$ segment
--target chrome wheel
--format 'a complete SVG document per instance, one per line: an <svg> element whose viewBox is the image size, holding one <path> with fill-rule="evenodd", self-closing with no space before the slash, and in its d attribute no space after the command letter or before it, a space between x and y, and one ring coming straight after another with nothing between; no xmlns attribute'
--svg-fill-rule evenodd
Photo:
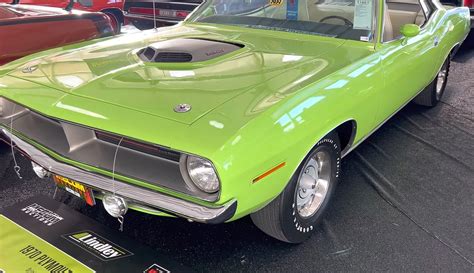
<svg viewBox="0 0 474 273"><path fill-rule="evenodd" d="M447 66L445 63L442 68L438 74L437 78L436 93L436 100L440 100L444 89L444 85L446 81L447 75Z"/></svg>
<svg viewBox="0 0 474 273"><path fill-rule="evenodd" d="M329 153L324 151L319 151L313 155L303 168L303 170L299 178L296 190L296 199L297 211L300 217L304 218L304 219L312 217L318 210L321 206L326 198L328 192L331 176L331 158Z"/></svg>

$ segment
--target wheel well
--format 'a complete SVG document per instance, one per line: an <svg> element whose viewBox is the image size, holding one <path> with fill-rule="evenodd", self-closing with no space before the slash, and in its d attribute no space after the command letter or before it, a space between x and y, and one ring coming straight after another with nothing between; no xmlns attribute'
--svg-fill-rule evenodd
<svg viewBox="0 0 474 273"><path fill-rule="evenodd" d="M458 42L451 50L449 53L449 58L452 59L453 59L457 52L461 46Z"/></svg>
<svg viewBox="0 0 474 273"><path fill-rule="evenodd" d="M341 154L344 154L343 155L348 152L352 145L353 141L355 137L357 126L356 122L354 120L350 120L343 123L333 130L338 134L338 136L340 141L341 149Z"/></svg>
<svg viewBox="0 0 474 273"><path fill-rule="evenodd" d="M105 9L101 10L101 12L106 13L111 13L115 15L122 25L123 22L124 24L124 17L122 11L118 9L114 8L109 8L111 9Z"/></svg>

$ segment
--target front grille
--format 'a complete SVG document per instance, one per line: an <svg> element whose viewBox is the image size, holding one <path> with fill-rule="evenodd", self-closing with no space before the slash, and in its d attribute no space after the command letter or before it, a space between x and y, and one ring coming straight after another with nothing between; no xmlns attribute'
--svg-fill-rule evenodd
<svg viewBox="0 0 474 273"><path fill-rule="evenodd" d="M126 148L162 158L168 159L172 161L179 162L181 154L177 152L164 148L154 145L144 143L125 138L121 138L121 137L99 131L95 131L95 134L98 139L111 144L115 145L119 145Z"/></svg>
<svg viewBox="0 0 474 273"><path fill-rule="evenodd" d="M0 111L0 125L9 130L12 116L13 116L13 130L20 133L27 138L60 155L65 158L111 172L114 168L116 174L148 183L157 186L166 188L208 201L216 201L219 194L208 194L188 188L181 174L179 163L181 153L168 148L124 137L114 134L51 118L27 109L0 97L0 107L3 103L2 111ZM116 151L118 155L114 161ZM115 169L113 164L115 162Z"/></svg>

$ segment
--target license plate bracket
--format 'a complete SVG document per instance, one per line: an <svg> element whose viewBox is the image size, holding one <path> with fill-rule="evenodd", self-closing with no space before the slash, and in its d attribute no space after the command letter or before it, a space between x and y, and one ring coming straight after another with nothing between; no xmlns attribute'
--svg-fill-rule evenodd
<svg viewBox="0 0 474 273"><path fill-rule="evenodd" d="M79 182L73 180L59 175L53 175L53 179L57 186L57 187L65 190L71 194L75 196L84 200L88 205L93 206L96 204L94 195L92 189Z"/></svg>

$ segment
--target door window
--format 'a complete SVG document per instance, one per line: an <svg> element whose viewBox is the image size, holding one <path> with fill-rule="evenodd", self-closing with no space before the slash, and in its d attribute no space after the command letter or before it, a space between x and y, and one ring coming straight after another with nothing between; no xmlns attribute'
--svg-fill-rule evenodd
<svg viewBox="0 0 474 273"><path fill-rule="evenodd" d="M388 0L385 5L384 14L384 28L383 41L385 42L401 38L400 28L406 24L416 24L420 26L420 27L424 26L427 21L432 13L432 8L426 4L423 0L423 3L418 0Z"/></svg>

